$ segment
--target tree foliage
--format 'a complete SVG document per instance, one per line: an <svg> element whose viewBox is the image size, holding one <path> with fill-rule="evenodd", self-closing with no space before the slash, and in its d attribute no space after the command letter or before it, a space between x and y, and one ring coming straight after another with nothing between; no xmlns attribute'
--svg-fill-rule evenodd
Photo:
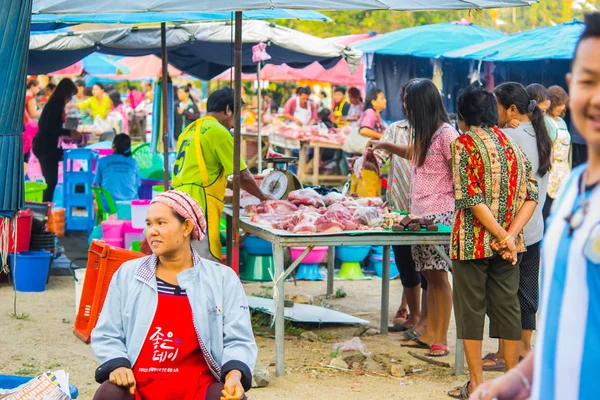
<svg viewBox="0 0 600 400"><path fill-rule="evenodd" d="M530 7L482 10L444 11L410 12L392 11L362 11L322 12L334 20L333 24L315 21L300 21L294 20L278 21L279 24L321 37L325 37L365 33L372 31L383 33L414 26L456 21L465 19L475 24L510 33L518 32L544 26L571 21L575 18L582 20L584 13L598 9L599 0L542 0Z"/></svg>

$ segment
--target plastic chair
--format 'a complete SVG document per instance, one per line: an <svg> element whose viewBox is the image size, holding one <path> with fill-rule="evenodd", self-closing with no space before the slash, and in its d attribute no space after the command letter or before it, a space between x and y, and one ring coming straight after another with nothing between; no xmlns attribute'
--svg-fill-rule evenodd
<svg viewBox="0 0 600 400"><path fill-rule="evenodd" d="M107 191L99 187L92 187L92 191L97 204L98 210L96 218L96 226L100 225L103 220L107 220L110 216L117 213L116 205L110 193ZM108 205L108 210L106 210L105 205Z"/></svg>

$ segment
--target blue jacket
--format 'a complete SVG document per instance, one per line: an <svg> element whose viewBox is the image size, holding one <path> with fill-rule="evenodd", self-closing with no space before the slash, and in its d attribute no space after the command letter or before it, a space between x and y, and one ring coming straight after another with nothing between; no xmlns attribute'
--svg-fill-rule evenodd
<svg viewBox="0 0 600 400"><path fill-rule="evenodd" d="M242 385L247 390L251 388L252 372L257 358L257 348L253 335L247 299L240 281L231 268L203 259L193 250L194 267L183 271L176 276L180 287L186 291L190 302L199 343L206 361L212 373L217 380L224 382L226 374L235 369L242 373ZM105 302L97 324L91 335L91 345L100 364L96 372L96 380L100 383L108 379L111 372L120 367L132 368L135 364L152 323L158 305L158 295L156 277L157 256L153 255L124 263L114 275L110 284Z"/></svg>

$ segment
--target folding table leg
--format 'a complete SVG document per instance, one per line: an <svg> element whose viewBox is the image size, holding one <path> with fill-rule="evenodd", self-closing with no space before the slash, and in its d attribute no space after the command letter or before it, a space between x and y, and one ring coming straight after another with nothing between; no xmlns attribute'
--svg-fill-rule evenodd
<svg viewBox="0 0 600 400"><path fill-rule="evenodd" d="M274 282L275 286L274 291L275 294L274 298L276 311L274 316L275 320L276 373L277 378L285 375L285 357L284 340L285 336L284 319L284 263L284 248L279 246L273 246L274 252L274 269L275 267Z"/></svg>
<svg viewBox="0 0 600 400"><path fill-rule="evenodd" d="M382 278L382 284L381 307L381 317L380 330L382 334L388 334L388 323L389 301L389 291L390 283L389 285L390 265L390 246L388 245L384 247Z"/></svg>

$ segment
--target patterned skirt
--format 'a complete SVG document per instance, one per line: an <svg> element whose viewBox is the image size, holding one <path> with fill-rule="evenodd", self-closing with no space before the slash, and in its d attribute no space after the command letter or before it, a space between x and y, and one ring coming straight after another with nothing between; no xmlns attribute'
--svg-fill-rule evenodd
<svg viewBox="0 0 600 400"><path fill-rule="evenodd" d="M417 271L450 271L450 266L438 253L433 245L414 245L412 248L412 255ZM435 223L452 226L454 212L452 211L426 216L423 217L433 219ZM445 254L449 254L449 245L443 246Z"/></svg>

